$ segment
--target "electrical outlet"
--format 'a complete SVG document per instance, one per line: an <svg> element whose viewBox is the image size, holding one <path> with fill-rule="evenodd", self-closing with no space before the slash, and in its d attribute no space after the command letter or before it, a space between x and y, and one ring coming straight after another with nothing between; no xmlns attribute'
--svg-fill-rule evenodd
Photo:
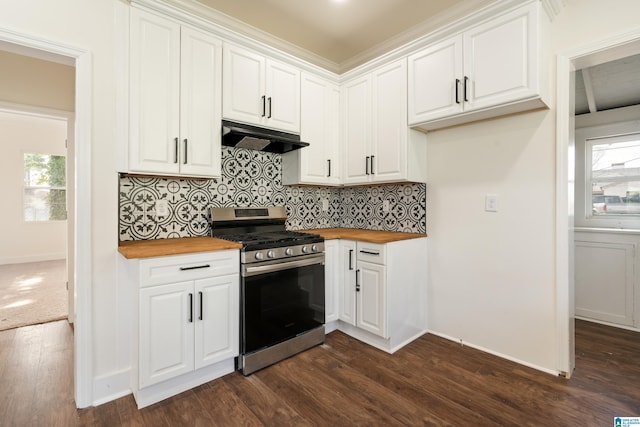
<svg viewBox="0 0 640 427"><path fill-rule="evenodd" d="M160 199L156 201L155 206L155 216L158 217L164 217L168 216L168 203L166 199Z"/></svg>
<svg viewBox="0 0 640 427"><path fill-rule="evenodd" d="M388 200L384 200L382 205L383 211L384 212L386 213L389 212L390 207L389 206L389 202Z"/></svg>
<svg viewBox="0 0 640 427"><path fill-rule="evenodd" d="M322 211L326 211L328 210L328 206L329 204L327 199L323 199L322 202Z"/></svg>
<svg viewBox="0 0 640 427"><path fill-rule="evenodd" d="M486 194L485 199L485 211L488 212L497 212L498 210L498 195L496 194Z"/></svg>

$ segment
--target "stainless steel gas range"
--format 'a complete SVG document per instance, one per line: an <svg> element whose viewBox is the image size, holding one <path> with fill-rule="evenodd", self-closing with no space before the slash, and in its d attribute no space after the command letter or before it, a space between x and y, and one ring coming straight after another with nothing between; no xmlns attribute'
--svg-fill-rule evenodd
<svg viewBox="0 0 640 427"><path fill-rule="evenodd" d="M264 208L211 208L212 236L242 243L241 258L241 299L240 303L241 321L241 334L239 368L247 375L299 352L324 342L325 332L324 239L317 235L285 230L286 208L281 206Z"/></svg>

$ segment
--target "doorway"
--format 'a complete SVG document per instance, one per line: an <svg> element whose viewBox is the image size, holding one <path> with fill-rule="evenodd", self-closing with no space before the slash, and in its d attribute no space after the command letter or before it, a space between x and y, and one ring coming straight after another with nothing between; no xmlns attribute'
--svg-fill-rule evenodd
<svg viewBox="0 0 640 427"><path fill-rule="evenodd" d="M557 308L558 368L570 376L575 366L575 285L574 281L575 271L574 235L575 231L575 202L574 198L575 176L575 71L578 70L640 53L640 30L635 32L600 41L569 52L558 54L557 61L557 78L556 191L556 258Z"/></svg>
<svg viewBox="0 0 640 427"><path fill-rule="evenodd" d="M67 291L68 265L73 265L67 246L69 231L66 212L72 207L67 205L69 191L67 187L67 176L73 177L73 162L67 162L67 132L73 129L72 113L17 105L10 108L0 108L0 144L4 147L0 165L0 174L5 190L5 207L0 212L0 231L4 238L4 244L0 248L0 330L48 322L67 318L72 321L73 311L72 292ZM0 55L4 69L10 68L11 56ZM68 76L74 80L72 68ZM69 289L73 291L73 281Z"/></svg>
<svg viewBox="0 0 640 427"><path fill-rule="evenodd" d="M93 402L93 393L92 323L91 318L92 284L91 207L91 145L92 123L92 69L91 52L83 49L78 49L54 40L44 39L25 34L0 29L0 50L12 51L23 55L28 54L67 61L75 66L75 86L76 90L74 103L75 119L75 128L68 135L73 141L74 153L68 152L68 158L73 159L75 175L73 182L74 193L73 198L73 209L69 211L68 220L75 227L68 227L71 231L68 241L68 248L74 255L68 258L74 261L69 270L76 284L71 298L74 302L75 311L74 328L74 379L74 395L77 408L89 407Z"/></svg>

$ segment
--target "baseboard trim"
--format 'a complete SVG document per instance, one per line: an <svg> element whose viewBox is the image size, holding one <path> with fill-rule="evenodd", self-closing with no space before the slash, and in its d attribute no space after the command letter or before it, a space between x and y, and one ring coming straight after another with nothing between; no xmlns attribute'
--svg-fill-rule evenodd
<svg viewBox="0 0 640 427"><path fill-rule="evenodd" d="M128 368L123 370L94 378L93 385L93 406L98 406L117 399L132 393L130 386L130 382L131 370Z"/></svg>
<svg viewBox="0 0 640 427"><path fill-rule="evenodd" d="M57 260L61 260L66 259L66 253L48 253L50 254L45 254L25 256L15 257L0 258L0 265L16 264L47 261Z"/></svg>
<svg viewBox="0 0 640 427"><path fill-rule="evenodd" d="M470 347L475 349L513 362L530 368L556 376L560 375L562 371L547 368L534 364L528 362L502 353L491 350L482 346L477 345L467 342L463 342L460 338L455 338L445 334L429 330L428 333L454 342L462 345Z"/></svg>

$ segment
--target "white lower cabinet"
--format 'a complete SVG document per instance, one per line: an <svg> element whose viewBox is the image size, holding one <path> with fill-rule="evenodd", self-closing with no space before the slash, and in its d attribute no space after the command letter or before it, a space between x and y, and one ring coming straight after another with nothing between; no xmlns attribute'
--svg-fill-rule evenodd
<svg viewBox="0 0 640 427"><path fill-rule="evenodd" d="M239 352L239 250L227 250L215 252L170 256L124 261L124 269L131 287L136 289L134 296L139 311L134 316L138 323L132 344L133 354L132 387L139 409L146 406L234 371L234 359Z"/></svg>
<svg viewBox="0 0 640 427"><path fill-rule="evenodd" d="M339 241L341 259L339 263L340 273L339 296L340 300L338 329L373 346L392 353L425 333L427 329L426 318L427 295L426 282L427 273L426 268L426 237L382 244L345 240Z"/></svg>
<svg viewBox="0 0 640 427"><path fill-rule="evenodd" d="M339 317L339 297L340 269L339 267L341 258L339 240L327 240L325 243L325 332L327 333L336 329L336 324Z"/></svg>
<svg viewBox="0 0 640 427"><path fill-rule="evenodd" d="M577 317L609 324L640 329L640 300L637 296L640 289L640 272L638 268L640 261L636 250L640 243L639 236L628 233L605 232L601 230L575 231L575 263L575 313Z"/></svg>

